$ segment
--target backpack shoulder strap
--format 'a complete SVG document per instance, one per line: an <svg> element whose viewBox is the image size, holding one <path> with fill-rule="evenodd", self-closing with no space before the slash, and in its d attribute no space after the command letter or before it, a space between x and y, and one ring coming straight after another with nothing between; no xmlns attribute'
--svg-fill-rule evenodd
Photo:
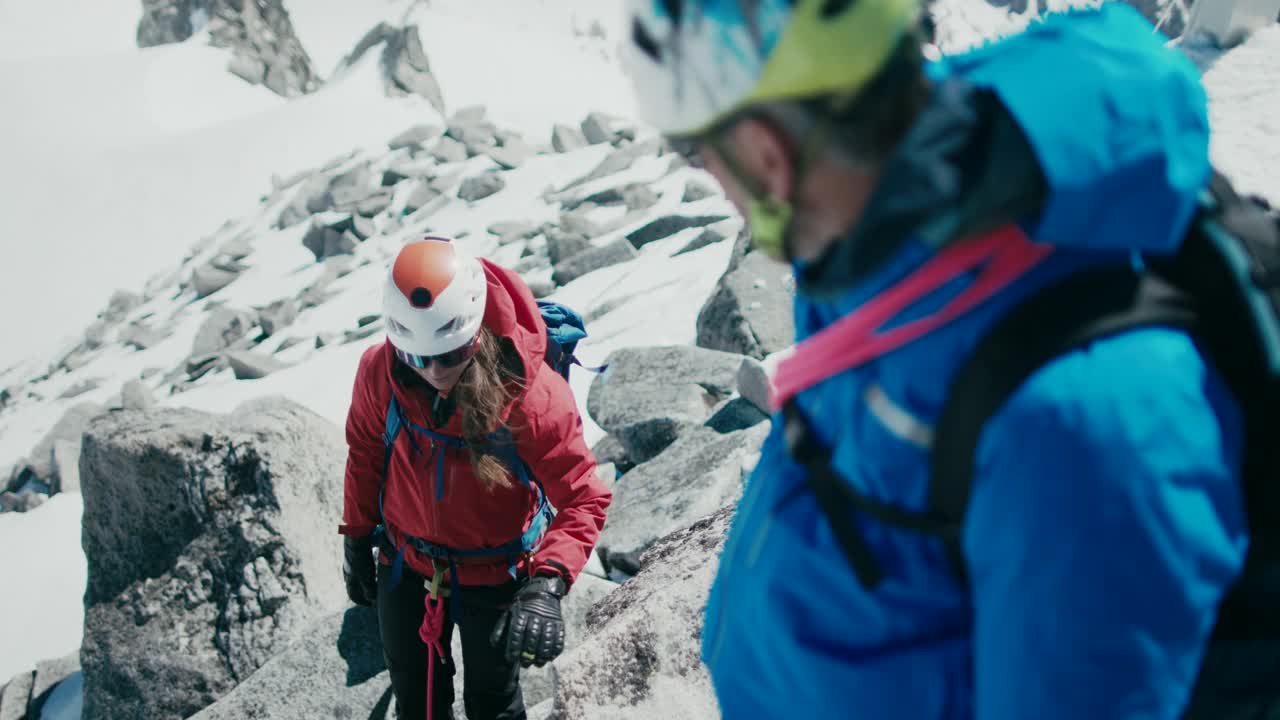
<svg viewBox="0 0 1280 720"><path fill-rule="evenodd" d="M1006 314L980 341L953 379L935 430L928 504L930 513L945 520L943 538L957 577L967 582L961 544L961 534L973 481L974 459L984 425L1034 372L1056 357L1098 339L1141 326L1165 326L1193 330L1198 314L1188 296L1151 273L1138 274L1128 267L1082 272L1041 290Z"/></svg>
<svg viewBox="0 0 1280 720"><path fill-rule="evenodd" d="M389 468L395 442L403 426L403 418L400 408L393 391L390 395L385 421L385 427L383 436L384 452L383 483L385 483L387 472Z"/></svg>

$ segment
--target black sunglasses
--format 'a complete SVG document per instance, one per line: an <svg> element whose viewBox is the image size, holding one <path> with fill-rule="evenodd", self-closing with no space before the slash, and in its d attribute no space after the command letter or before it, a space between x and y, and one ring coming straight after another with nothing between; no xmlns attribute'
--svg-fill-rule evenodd
<svg viewBox="0 0 1280 720"><path fill-rule="evenodd" d="M477 354L479 347L479 335L464 346L436 355L414 355L395 347L395 354L399 360L410 367L418 369L427 369L433 364L445 369L453 368L471 359Z"/></svg>

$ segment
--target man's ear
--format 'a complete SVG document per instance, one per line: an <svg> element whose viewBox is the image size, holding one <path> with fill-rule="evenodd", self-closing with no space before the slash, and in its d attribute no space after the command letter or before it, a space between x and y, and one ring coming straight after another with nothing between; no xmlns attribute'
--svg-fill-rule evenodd
<svg viewBox="0 0 1280 720"><path fill-rule="evenodd" d="M735 154L743 170L759 181L763 192L770 198L783 201L791 201L796 191L795 162L795 150L789 137L767 119L751 116L738 121L728 132L730 151Z"/></svg>

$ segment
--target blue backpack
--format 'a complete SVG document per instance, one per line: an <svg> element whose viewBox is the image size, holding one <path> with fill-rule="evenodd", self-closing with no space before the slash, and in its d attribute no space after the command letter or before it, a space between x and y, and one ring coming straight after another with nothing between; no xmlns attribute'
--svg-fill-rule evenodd
<svg viewBox="0 0 1280 720"><path fill-rule="evenodd" d="M453 548L408 535L403 535L403 544L397 548L391 571L391 587L395 588L402 576L404 555L407 547L412 546L421 554L444 563L448 567L452 595L457 595L457 564L458 560L487 557L507 557L508 571L514 580L519 559L535 551L555 514L542 485L518 454L514 439L505 426L490 434L488 444L480 450L494 455L510 468L519 481L534 492L537 498L537 510L529 527L519 536L498 547L466 549ZM383 492L395 444L403 428L409 428L408 438L415 452L422 454L422 448L416 436L426 437L435 460L435 499L443 499L443 473L445 454L448 450L475 449L464 438L436 432L407 420L393 392L387 410L384 435L384 464L379 495L379 511L382 522L374 531L374 544L379 545L383 539L389 544L394 544L387 533L383 505ZM544 360L567 381L571 365L582 365L574 355L578 342L587 336L583 320L579 313L564 305L550 301L537 301L546 329L548 342ZM599 372L602 368L587 368Z"/></svg>

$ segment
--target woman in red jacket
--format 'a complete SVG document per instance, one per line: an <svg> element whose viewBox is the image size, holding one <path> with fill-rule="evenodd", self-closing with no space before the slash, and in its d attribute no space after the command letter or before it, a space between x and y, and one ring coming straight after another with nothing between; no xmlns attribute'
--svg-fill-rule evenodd
<svg viewBox="0 0 1280 720"><path fill-rule="evenodd" d="M383 298L388 341L367 351L359 363L346 431L348 444L343 525L346 586L353 603L377 606L386 659L401 718L451 718L454 664L449 648L454 625L459 629L465 666L464 704L470 720L526 718L519 686L519 666L544 665L563 650L564 632L559 603L584 565L604 523L612 493L596 477L595 462L583 439L581 419L568 383L544 361L547 344L545 326L531 292L515 273L470 255L449 240L430 238L404 246L389 272ZM558 510L548 526L546 500Z"/></svg>

